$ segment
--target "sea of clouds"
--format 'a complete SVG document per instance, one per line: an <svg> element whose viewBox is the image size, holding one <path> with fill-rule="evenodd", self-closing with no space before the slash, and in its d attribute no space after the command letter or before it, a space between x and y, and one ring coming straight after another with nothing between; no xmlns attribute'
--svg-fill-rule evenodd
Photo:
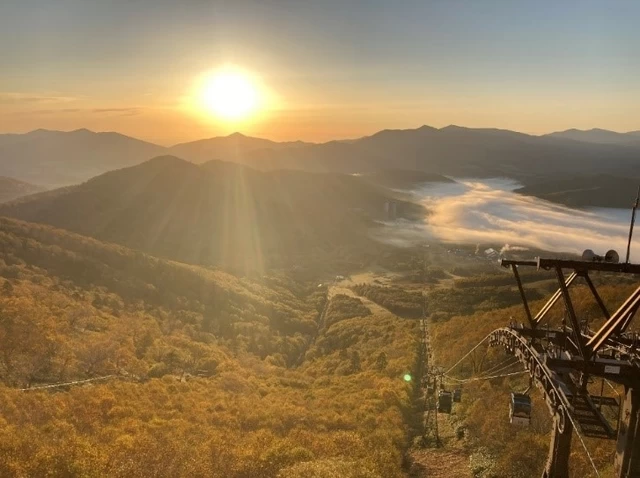
<svg viewBox="0 0 640 478"><path fill-rule="evenodd" d="M471 179L456 179L456 183L451 184L439 183L425 186L411 192L417 201L429 211L422 224L400 221L388 222L377 237L385 242L404 245L430 240L452 243L461 243L489 245L504 252L509 249L534 248L557 252L570 252L579 254L587 248L603 255L609 249L618 250L622 261L625 257L631 210L602 208L586 210L574 209L512 192L520 185L512 180L498 179L481 180ZM640 262L640 225L635 231L631 259Z"/></svg>

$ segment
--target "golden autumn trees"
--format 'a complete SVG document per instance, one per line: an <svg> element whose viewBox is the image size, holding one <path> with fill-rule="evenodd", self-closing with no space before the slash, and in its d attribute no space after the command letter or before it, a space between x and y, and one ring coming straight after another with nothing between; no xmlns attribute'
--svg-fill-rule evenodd
<svg viewBox="0 0 640 478"><path fill-rule="evenodd" d="M343 476L399 477L403 452L408 442L404 414L410 405L410 388L400 376L416 362L416 324L393 316L375 316L359 299L339 297L328 307L327 323L319 324L327 290L318 292L316 283L291 283L287 276L267 277L259 281L236 277L222 272L160 260L137 252L48 228L0 218L0 366L0 476L139 477L155 476L243 478L260 477L331 476L326 473L351 473ZM80 386L38 390L42 384L106 377Z"/></svg>

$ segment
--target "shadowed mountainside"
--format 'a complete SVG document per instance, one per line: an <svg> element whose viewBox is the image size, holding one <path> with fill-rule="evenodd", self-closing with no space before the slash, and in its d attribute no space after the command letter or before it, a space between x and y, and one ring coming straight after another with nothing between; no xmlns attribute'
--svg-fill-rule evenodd
<svg viewBox="0 0 640 478"><path fill-rule="evenodd" d="M630 208L633 203L640 185L640 175L634 178L626 177L618 177L606 175L598 175L596 176L581 176L534 184L515 190L515 192L525 195L532 196L573 207L597 207Z"/></svg>
<svg viewBox="0 0 640 478"><path fill-rule="evenodd" d="M162 156L136 166L106 173L79 185L47 192L2 205L0 214L51 225L184 262L221 266L234 271L262 270L265 266L284 263L292 264L302 257L307 259L337 253L335 243L346 249L361 250L374 242L368 236L368 230L375 225L375 219L385 219L385 202L393 197L391 192L355 177L333 173L320 175L299 171L281 171L261 172L242 165L217 161L212 161L199 166L171 156ZM418 206L398 199L396 211L399 217L419 217L423 210Z"/></svg>

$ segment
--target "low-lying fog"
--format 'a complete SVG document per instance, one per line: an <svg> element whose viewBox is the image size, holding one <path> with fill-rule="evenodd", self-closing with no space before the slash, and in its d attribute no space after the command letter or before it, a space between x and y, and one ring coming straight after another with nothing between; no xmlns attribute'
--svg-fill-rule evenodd
<svg viewBox="0 0 640 478"><path fill-rule="evenodd" d="M601 255L610 249L616 249L624 261L629 229L631 210L600 208L578 210L512 192L521 185L514 181L502 179L456 179L457 183L449 184L442 183L430 184L413 191L418 201L429 211L423 225L410 224L405 221L388 222L379 237L383 241L401 245L421 242L426 239L455 243L481 244L500 249L504 247L529 247L552 251L581 253L588 248ZM635 229L631 260L640 261L640 226Z"/></svg>

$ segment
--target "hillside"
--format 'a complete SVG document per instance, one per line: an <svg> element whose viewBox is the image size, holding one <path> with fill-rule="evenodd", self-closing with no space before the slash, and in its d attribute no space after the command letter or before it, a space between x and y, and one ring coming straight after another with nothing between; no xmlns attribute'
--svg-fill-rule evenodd
<svg viewBox="0 0 640 478"><path fill-rule="evenodd" d="M104 132L98 133L84 129L68 132L44 130L37 130L24 134L16 134L0 135L0 174L21 180L51 187L73 184L110 170L139 163L165 152L163 147L113 132Z"/></svg>
<svg viewBox="0 0 640 478"><path fill-rule="evenodd" d="M572 207L597 207L630 208L633 203L640 185L640 176L632 177L618 177L606 175L599 175L595 176L580 176L534 184L517 189L515 192L525 195L533 196Z"/></svg>
<svg viewBox="0 0 640 478"><path fill-rule="evenodd" d="M299 264L307 266L328 256L339 257L342 251L360 254L378 245L368 237L368 230L375 225L375 220L385 218L384 205L393 196L390 191L379 188L355 177L338 174L315 174L298 171L281 171L261 172L240 165L215 161L198 166L171 156L155 158L140 165L106 173L78 186L52 191L0 206L0 214L52 225L169 258L196 264L217 265L236 272L260 271L270 266ZM421 217L422 211L419 206L399 200L397 210L398 217Z"/></svg>
<svg viewBox="0 0 640 478"><path fill-rule="evenodd" d="M157 317L180 318L202 330L215 333L218 338L235 340L240 329L251 335L251 330L262 335L282 335L278 342L286 341L285 336L300 333L310 334L315 328L313 306L300 301L291 291L274 283L274 288L225 273L163 260L121 247L46 226L0 217L0 238L2 242L1 275L14 285L31 281L35 284L42 282L50 285L39 289L44 296L51 294L54 301L56 287L73 296L84 309L84 316L96 315L94 326L83 323L82 328L100 330L103 310L108 310L117 317L121 313L137 311L154 314L165 311ZM24 385L34 381L50 380L57 374L68 374L51 363L46 370L26 376L17 373L1 376L4 382ZM278 350L294 361L300 352L282 350ZM103 370L94 370L93 373L112 371L113 363ZM25 352L37 352L37 347L27 348ZM258 353L258 349L248 348L253 353ZM5 288L13 290L5 280ZM262 353L272 353L263 348Z"/></svg>
<svg viewBox="0 0 640 478"><path fill-rule="evenodd" d="M409 429L406 420L412 387L400 378L418 362L415 344L416 324L385 313L376 316L358 299L327 298L329 292L313 283L290 282L284 277L264 276L259 283L216 271L167 261L50 227L0 218L0 404L0 476L105 476L142 478L148 476L241 478L250 477L356 476L399 478ZM55 385L85 380L84 386Z"/></svg>
<svg viewBox="0 0 640 478"><path fill-rule="evenodd" d="M41 192L44 188L11 178L0 176L0 203L5 202L24 196L36 193Z"/></svg>

